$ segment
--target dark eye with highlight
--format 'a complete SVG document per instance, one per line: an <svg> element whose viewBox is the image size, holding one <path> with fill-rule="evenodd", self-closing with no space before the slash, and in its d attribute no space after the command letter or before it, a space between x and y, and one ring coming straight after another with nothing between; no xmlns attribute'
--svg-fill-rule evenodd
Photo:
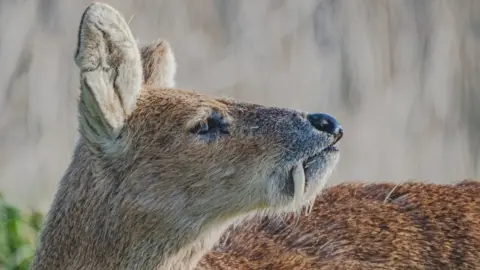
<svg viewBox="0 0 480 270"><path fill-rule="evenodd" d="M191 129L191 132L203 136L208 136L210 139L217 135L228 135L229 133L228 127L228 123L224 117L218 113L214 112L205 120L200 122Z"/></svg>

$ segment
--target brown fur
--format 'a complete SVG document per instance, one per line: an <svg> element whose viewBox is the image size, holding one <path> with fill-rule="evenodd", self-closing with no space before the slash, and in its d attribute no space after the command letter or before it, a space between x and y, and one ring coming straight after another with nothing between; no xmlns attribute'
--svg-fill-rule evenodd
<svg viewBox="0 0 480 270"><path fill-rule="evenodd" d="M216 98L173 88L176 69L175 59L168 43L160 41L139 49L122 15L108 5L93 3L85 11L81 20L75 61L80 70L81 93L78 104L80 137L70 165L60 183L40 237L32 269L191 269L214 244L229 226L255 214L297 211L312 202L338 162L340 152L333 146L340 137L316 129L306 118L304 112ZM292 183L303 183L304 193L293 192Z"/></svg>
<svg viewBox="0 0 480 270"><path fill-rule="evenodd" d="M291 217L281 220L265 218L250 222L228 233L216 250L208 254L199 264L198 269L330 269L480 269L480 182L472 181L465 181L455 185L445 185L418 183L406 183L397 186L389 183L367 184L343 184L326 189L322 195L318 197L310 215L297 218Z"/></svg>

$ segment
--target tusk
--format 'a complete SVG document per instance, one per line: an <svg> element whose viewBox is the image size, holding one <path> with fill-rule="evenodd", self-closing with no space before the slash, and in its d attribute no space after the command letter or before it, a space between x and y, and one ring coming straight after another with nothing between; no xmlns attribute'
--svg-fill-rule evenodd
<svg viewBox="0 0 480 270"><path fill-rule="evenodd" d="M310 215L313 209L313 208L315 201L314 199L307 207L305 215L307 216Z"/></svg>
<svg viewBox="0 0 480 270"><path fill-rule="evenodd" d="M301 207L302 206L305 187L305 174L301 163L298 163L292 170L292 174L294 185L294 202L295 206L297 209Z"/></svg>

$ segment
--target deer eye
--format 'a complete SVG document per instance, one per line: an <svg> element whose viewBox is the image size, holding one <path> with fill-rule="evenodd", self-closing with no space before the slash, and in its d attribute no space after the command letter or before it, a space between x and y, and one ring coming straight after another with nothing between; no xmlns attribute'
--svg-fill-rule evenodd
<svg viewBox="0 0 480 270"><path fill-rule="evenodd" d="M209 128L208 121L207 122L201 121L191 129L191 132L197 134L201 135L203 134L207 134L209 132Z"/></svg>
<svg viewBox="0 0 480 270"><path fill-rule="evenodd" d="M228 126L228 122L226 121L224 117L217 113L213 113L211 116L195 125L191 130L192 133L200 135L212 135L210 136L225 134L229 134Z"/></svg>

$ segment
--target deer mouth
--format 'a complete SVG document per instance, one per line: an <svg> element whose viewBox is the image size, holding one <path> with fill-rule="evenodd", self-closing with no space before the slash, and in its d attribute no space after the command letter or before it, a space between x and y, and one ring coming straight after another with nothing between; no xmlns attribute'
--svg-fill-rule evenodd
<svg viewBox="0 0 480 270"><path fill-rule="evenodd" d="M295 206L299 207L310 197L314 194L318 187L324 186L322 184L333 170L337 162L339 149L335 144L333 144L316 153L303 159L295 164L290 171L287 184L287 191L293 198ZM309 193L308 197L305 193Z"/></svg>
<svg viewBox="0 0 480 270"><path fill-rule="evenodd" d="M311 182L313 176L312 173L322 169L318 167L328 167L328 162L331 158L331 156L335 156L339 150L338 146L337 148L336 142L320 151L313 154L303 159L301 162L302 167L306 177L305 185L308 185L309 179Z"/></svg>
<svg viewBox="0 0 480 270"><path fill-rule="evenodd" d="M326 154L338 152L340 151L336 145L331 145L321 151L313 155L308 157L302 161L302 166L305 172L318 158L320 158Z"/></svg>

